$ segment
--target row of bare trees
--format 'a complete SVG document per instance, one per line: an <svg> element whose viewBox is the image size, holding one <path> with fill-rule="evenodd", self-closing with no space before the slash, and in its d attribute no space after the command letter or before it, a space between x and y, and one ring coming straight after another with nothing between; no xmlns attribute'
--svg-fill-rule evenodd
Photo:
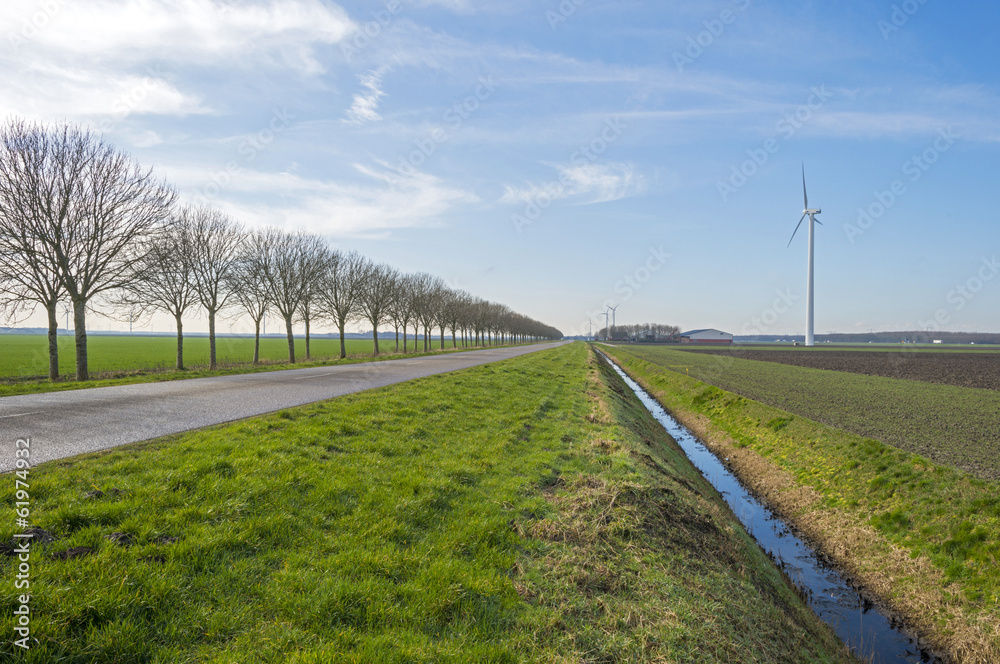
<svg viewBox="0 0 1000 664"><path fill-rule="evenodd" d="M429 350L431 333L438 329L442 349L449 331L454 345L472 346L562 337L559 331L499 305L448 287L441 279L427 274L407 274L354 253L331 248L320 236L271 228L248 230L227 215L209 207L179 206L173 188L94 134L72 125L47 127L13 119L0 128L0 309L9 319L42 306L48 312L50 378L58 378L57 304L68 299L74 309L77 380L88 380L86 314L98 307L130 311L130 318L161 311L174 317L177 333L176 368L183 368L183 319L197 309L208 315L211 367L217 366L216 327L219 315L247 314L256 328L253 362L258 363L261 323L268 313L279 315L285 324L290 362L296 362L293 324L305 323L305 358L310 358L310 333L316 324L330 324L339 331L342 357L346 357L345 330L351 322L365 322L372 327L375 355L380 353L378 329L394 329L397 352L401 333L406 353L408 332L423 330L424 350Z"/></svg>

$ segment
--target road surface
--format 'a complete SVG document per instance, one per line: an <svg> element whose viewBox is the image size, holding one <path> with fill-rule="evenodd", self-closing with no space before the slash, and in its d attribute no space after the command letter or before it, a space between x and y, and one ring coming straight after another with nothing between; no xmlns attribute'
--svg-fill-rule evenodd
<svg viewBox="0 0 1000 664"><path fill-rule="evenodd" d="M15 467L15 443L17 439L30 439L30 461L32 465L258 415L348 394L507 359L559 346L566 341L537 345L483 350L374 362L87 389L0 398L0 454L0 473L8 472Z"/></svg>

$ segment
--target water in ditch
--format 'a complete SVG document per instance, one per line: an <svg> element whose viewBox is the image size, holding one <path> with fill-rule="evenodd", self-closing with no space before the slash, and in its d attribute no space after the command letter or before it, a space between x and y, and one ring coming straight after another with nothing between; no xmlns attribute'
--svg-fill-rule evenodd
<svg viewBox="0 0 1000 664"><path fill-rule="evenodd" d="M718 490L734 513L767 554L776 562L803 593L814 612L831 627L855 654L875 664L940 662L938 658L919 647L917 641L902 631L897 624L861 595L839 573L824 562L811 547L792 532L787 524L751 495L721 461L695 436L663 409L661 405L614 363L607 360L682 449L702 475Z"/></svg>

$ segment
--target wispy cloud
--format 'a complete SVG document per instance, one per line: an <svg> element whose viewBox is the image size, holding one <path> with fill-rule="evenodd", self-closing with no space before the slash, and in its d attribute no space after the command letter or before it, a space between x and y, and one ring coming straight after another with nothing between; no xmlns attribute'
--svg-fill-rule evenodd
<svg viewBox="0 0 1000 664"><path fill-rule="evenodd" d="M347 122L354 124L361 124L381 120L382 117L378 111L379 105L385 94L381 87L383 77L389 70L388 66L384 66L358 77L364 91L354 94L353 102L347 113Z"/></svg>
<svg viewBox="0 0 1000 664"><path fill-rule="evenodd" d="M565 165L558 166L559 175L556 180L519 187L507 186L499 202L505 204L536 203L541 199L557 200L574 199L576 204L592 204L609 202L636 195L645 190L645 180L632 163L612 163Z"/></svg>
<svg viewBox="0 0 1000 664"><path fill-rule="evenodd" d="M357 177L353 182L321 180L287 172L273 173L242 169L213 203L252 225L276 225L339 237L383 237L400 228L440 226L442 217L456 206L476 203L480 200L474 193L450 184L432 175L417 173L407 176L401 175L386 164L380 163L375 167L358 164L352 165ZM197 167L184 166L163 169L163 173L179 186L182 196L201 189L212 175Z"/></svg>

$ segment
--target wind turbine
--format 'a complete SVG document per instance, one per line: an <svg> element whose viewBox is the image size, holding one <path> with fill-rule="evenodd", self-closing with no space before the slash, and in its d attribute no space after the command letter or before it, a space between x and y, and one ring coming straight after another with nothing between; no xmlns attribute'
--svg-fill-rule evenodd
<svg viewBox="0 0 1000 664"><path fill-rule="evenodd" d="M613 330L616 326L616 310L620 305L613 307L607 307L611 312L612 317L611 330Z"/></svg>
<svg viewBox="0 0 1000 664"><path fill-rule="evenodd" d="M789 248L803 221L809 216L808 251L807 303L807 325L805 341L805 346L810 347L814 346L814 227L816 223L823 225L815 217L823 211L819 209L810 209L807 195L804 163L802 168L804 203L803 214L788 244Z"/></svg>

